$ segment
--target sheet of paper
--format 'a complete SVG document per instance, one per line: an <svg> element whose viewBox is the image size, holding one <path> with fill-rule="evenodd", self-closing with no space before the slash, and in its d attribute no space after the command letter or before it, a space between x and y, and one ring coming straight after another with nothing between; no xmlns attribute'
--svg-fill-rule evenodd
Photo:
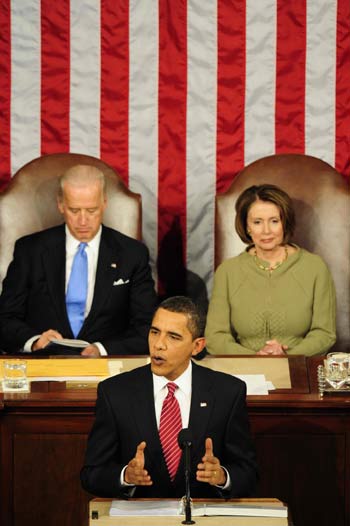
<svg viewBox="0 0 350 526"><path fill-rule="evenodd" d="M233 375L245 382L247 386L247 395L268 395L268 387L265 375L261 374L256 374L252 375L248 374L249 375Z"/></svg>
<svg viewBox="0 0 350 526"><path fill-rule="evenodd" d="M288 517L288 510L286 506L280 505L275 505L267 506L263 504L259 505L228 503L217 503L213 504L205 503L203 505L197 504L194 505L192 515L195 516L230 516L253 517L251 516L260 517Z"/></svg>
<svg viewBox="0 0 350 526"><path fill-rule="evenodd" d="M71 339L52 339L51 342L55 344L65 346L69 346L75 348L84 348L89 345L89 342L83 340Z"/></svg>
<svg viewBox="0 0 350 526"><path fill-rule="evenodd" d="M251 356L247 357L216 357L211 355L206 357L201 361L200 365L206 366L212 369L235 375L264 374L266 379L272 381L276 389L291 389L291 382L288 357Z"/></svg>
<svg viewBox="0 0 350 526"><path fill-rule="evenodd" d="M192 504L192 512L193 516L233 516L250 517L254 516L259 517L279 517L283 518L288 516L288 509L282 502L276 500L276 502L249 502L244 503L240 502L233 503L233 502L202 503L196 502ZM145 500L139 501L133 500L127 501L117 500L113 500L109 512L110 516L176 516L184 514L183 501L169 500L165 500L149 501Z"/></svg>
<svg viewBox="0 0 350 526"><path fill-rule="evenodd" d="M125 501L113 500L110 510L110 516L175 516L179 515L182 509L182 503L175 500L139 501Z"/></svg>

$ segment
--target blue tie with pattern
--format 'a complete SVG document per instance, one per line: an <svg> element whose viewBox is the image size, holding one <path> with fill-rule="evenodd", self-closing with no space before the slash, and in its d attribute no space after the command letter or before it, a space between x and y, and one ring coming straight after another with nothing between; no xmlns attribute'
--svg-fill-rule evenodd
<svg viewBox="0 0 350 526"><path fill-rule="evenodd" d="M74 337L77 337L83 324L86 304L88 287L88 264L87 255L85 251L87 243L80 243L77 251L74 257L70 276L66 294L66 303L67 313Z"/></svg>

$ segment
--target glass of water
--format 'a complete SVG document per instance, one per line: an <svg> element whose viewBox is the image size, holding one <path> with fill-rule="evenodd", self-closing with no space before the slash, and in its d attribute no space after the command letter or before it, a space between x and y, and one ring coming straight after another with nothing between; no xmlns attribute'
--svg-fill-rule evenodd
<svg viewBox="0 0 350 526"><path fill-rule="evenodd" d="M340 353L335 352L327 355L325 363L325 372L326 380L334 389L339 389L347 383L349 371L349 354L345 353Z"/></svg>
<svg viewBox="0 0 350 526"><path fill-rule="evenodd" d="M17 359L10 360L5 360L3 366L4 390L10 389L8 390L24 389L28 384L27 375L27 363L25 360Z"/></svg>

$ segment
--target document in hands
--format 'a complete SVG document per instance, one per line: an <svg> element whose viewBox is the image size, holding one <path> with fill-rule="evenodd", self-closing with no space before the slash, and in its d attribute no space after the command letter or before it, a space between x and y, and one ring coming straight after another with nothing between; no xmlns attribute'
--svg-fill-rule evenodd
<svg viewBox="0 0 350 526"><path fill-rule="evenodd" d="M278 498L265 501L255 501L243 503L239 502L194 502L192 506L192 517L209 516L230 516L253 517L272 517L287 518L288 514L288 510ZM175 516L184 514L182 501L171 500L139 501L132 500L126 501L113 500L110 509L110 516Z"/></svg>
<svg viewBox="0 0 350 526"><path fill-rule="evenodd" d="M52 339L51 342L53 344L77 348L84 348L88 346L89 342L83 340L71 339Z"/></svg>

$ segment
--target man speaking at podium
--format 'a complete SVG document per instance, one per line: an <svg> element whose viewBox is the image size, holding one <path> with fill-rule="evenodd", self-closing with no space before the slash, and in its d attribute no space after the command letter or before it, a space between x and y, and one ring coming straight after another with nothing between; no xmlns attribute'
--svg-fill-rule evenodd
<svg viewBox="0 0 350 526"><path fill-rule="evenodd" d="M157 498L182 497L185 493L184 459L176 438L182 428L189 428L192 438L190 485L192 497L213 498L222 497L226 498L249 496L254 490L257 479L257 471L254 449L251 438L245 401L246 389L244 382L230 375L215 371L192 363L191 357L197 355L205 346L204 331L205 319L189 298L178 296L163 301L155 312L149 334L150 364L110 378L99 384L95 421L88 440L85 464L81 472L81 481L85 490L99 497L128 497Z"/></svg>

